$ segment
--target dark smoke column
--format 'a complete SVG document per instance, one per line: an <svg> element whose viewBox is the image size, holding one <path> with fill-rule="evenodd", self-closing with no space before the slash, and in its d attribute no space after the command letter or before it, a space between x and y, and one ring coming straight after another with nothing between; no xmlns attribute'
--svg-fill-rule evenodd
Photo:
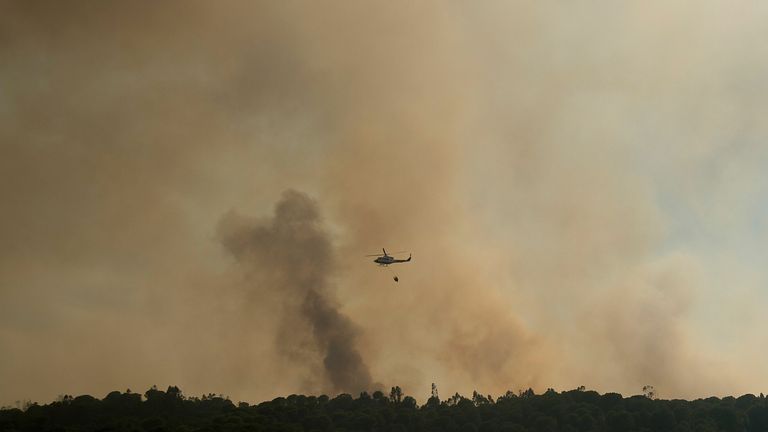
<svg viewBox="0 0 768 432"><path fill-rule="evenodd" d="M253 295L278 293L284 306L281 334L304 334L314 341L316 354L321 357L324 369L322 373L334 392L354 392L370 389L372 380L369 371L355 345L357 330L349 318L339 311L328 290L328 279L334 267L333 251L328 234L324 230L316 203L305 194L288 189L277 204L273 219L257 221L243 218L231 213L222 218L219 228L219 238L227 250L254 275L251 291ZM278 338L277 344L286 344L285 340Z"/></svg>

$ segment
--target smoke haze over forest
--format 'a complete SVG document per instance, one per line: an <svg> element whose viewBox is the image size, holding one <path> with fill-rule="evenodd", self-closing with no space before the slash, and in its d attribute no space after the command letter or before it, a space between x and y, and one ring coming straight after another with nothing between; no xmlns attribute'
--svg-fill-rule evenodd
<svg viewBox="0 0 768 432"><path fill-rule="evenodd" d="M765 392L768 383L766 326L768 217L768 80L768 5L756 2L604 1L575 4L532 2L179 1L153 2L0 2L0 405L23 399L50 401L60 394L100 394L117 388L180 385L188 395L219 391L237 400L259 401L279 395L350 392L399 385L409 394L427 396L434 381L444 394L587 386L602 392L637 393L649 383L665 398ZM393 267L401 282L363 256L381 249L413 251L413 262Z"/></svg>

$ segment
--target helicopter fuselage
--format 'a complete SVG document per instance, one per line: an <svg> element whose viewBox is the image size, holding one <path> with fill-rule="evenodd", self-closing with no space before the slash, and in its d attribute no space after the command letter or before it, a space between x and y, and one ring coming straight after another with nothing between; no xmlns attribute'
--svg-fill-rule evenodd
<svg viewBox="0 0 768 432"><path fill-rule="evenodd" d="M396 259L391 256L386 255L384 256L380 256L373 260L373 262L378 263L376 264L387 266L391 264L398 263L409 262L411 259L410 255L408 259Z"/></svg>

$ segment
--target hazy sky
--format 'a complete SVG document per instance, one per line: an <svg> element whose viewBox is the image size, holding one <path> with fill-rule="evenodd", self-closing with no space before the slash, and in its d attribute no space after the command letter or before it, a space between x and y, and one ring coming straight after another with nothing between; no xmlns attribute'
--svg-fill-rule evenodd
<svg viewBox="0 0 768 432"><path fill-rule="evenodd" d="M23 399L49 401L60 395L177 385L190 395L213 392L252 402L292 393L350 393L399 385L422 401L435 381L443 398L457 392L588 388L634 394L650 383L665 398L766 392L768 276L765 247L768 242L768 44L768 6L762 2L598 1L575 3L530 1L440 2L381 1L61 2L0 1L0 405ZM380 270L365 256L382 248L412 251L413 262Z"/></svg>

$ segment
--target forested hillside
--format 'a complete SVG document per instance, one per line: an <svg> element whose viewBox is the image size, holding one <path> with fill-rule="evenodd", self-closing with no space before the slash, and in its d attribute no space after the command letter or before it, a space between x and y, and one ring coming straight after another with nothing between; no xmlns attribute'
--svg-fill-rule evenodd
<svg viewBox="0 0 768 432"><path fill-rule="evenodd" d="M583 388L562 392L551 390L539 395L530 390L506 394L497 398L474 393L470 399L457 394L445 400L432 397L421 407L413 397L403 395L399 387L394 387L388 395L378 391L371 394L363 392L357 398L344 393L335 397L292 395L253 405L242 403L236 404L224 397L211 394L201 397L185 397L177 387L170 387L165 391L152 388L143 394L113 391L102 400L86 395L74 397L66 395L47 405L29 404L21 408L0 409L0 431L398 431L571 432L693 431L768 432L768 405L764 396L744 395L740 397L710 398L691 401L654 399L652 395L625 397L615 393L600 394Z"/></svg>

